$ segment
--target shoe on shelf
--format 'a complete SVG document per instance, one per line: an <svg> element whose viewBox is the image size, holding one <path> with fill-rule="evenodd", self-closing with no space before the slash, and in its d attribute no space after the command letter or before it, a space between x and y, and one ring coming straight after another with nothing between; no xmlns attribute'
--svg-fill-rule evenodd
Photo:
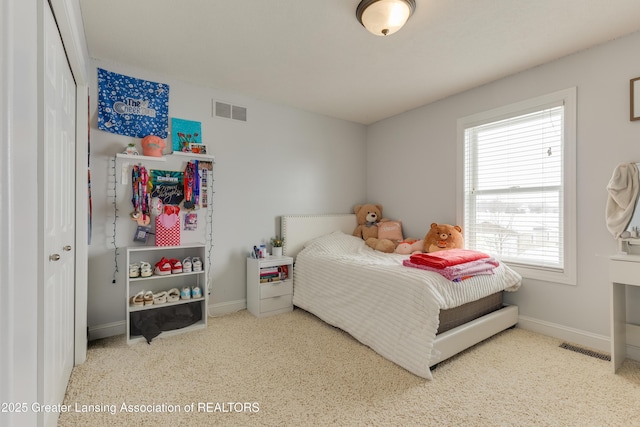
<svg viewBox="0 0 640 427"><path fill-rule="evenodd" d="M146 291L144 295L144 305L152 305L154 302L154 296L152 291Z"/></svg>
<svg viewBox="0 0 640 427"><path fill-rule="evenodd" d="M140 265L140 273L141 277L149 277L153 275L153 271L150 263L141 260Z"/></svg>
<svg viewBox="0 0 640 427"><path fill-rule="evenodd" d="M179 301L180 297L180 291L176 288L171 288L167 293L167 302L175 302Z"/></svg>
<svg viewBox="0 0 640 427"><path fill-rule="evenodd" d="M174 274L181 273L183 272L183 268L182 263L177 259L173 258L169 260L169 262L171 266L171 273Z"/></svg>
<svg viewBox="0 0 640 427"><path fill-rule="evenodd" d="M134 263L129 265L129 278L136 278L140 276L140 266L138 263Z"/></svg>
<svg viewBox="0 0 640 427"><path fill-rule="evenodd" d="M187 300L187 299L191 299L191 289L188 287L183 287L183 288L180 293L180 299Z"/></svg>
<svg viewBox="0 0 640 427"><path fill-rule="evenodd" d="M202 294L201 288L197 286L193 286L191 290L191 295L193 299L200 298L202 298L203 295Z"/></svg>
<svg viewBox="0 0 640 427"><path fill-rule="evenodd" d="M188 273L192 272L192 262L190 257L188 257L183 260L182 265L183 271L184 273Z"/></svg>
<svg viewBox="0 0 640 427"><path fill-rule="evenodd" d="M194 272L197 272L202 271L202 263L199 257L193 257L192 260L192 268Z"/></svg>
<svg viewBox="0 0 640 427"><path fill-rule="evenodd" d="M155 305L159 304L163 304L167 302L167 297L168 293L165 291L161 291L161 292L154 294L153 295L153 304Z"/></svg>
<svg viewBox="0 0 640 427"><path fill-rule="evenodd" d="M171 274L171 266L170 261L163 257L157 264L156 262L154 273L157 275L167 275Z"/></svg>
<svg viewBox="0 0 640 427"><path fill-rule="evenodd" d="M146 291L142 290L135 295L130 297L129 301L131 305L136 306L143 306L144 304L144 296L145 292Z"/></svg>

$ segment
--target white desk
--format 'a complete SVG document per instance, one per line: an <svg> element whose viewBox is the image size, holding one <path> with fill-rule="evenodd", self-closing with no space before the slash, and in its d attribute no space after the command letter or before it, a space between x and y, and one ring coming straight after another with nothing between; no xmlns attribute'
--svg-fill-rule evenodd
<svg viewBox="0 0 640 427"><path fill-rule="evenodd" d="M626 316L626 286L640 286L640 255L615 255L610 257L610 270L611 290L610 297L611 359L613 372L615 373L626 357L626 331L627 327Z"/></svg>

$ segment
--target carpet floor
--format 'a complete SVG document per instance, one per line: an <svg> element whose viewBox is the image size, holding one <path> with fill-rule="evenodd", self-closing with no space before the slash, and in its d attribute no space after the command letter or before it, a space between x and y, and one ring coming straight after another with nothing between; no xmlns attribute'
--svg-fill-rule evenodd
<svg viewBox="0 0 640 427"><path fill-rule="evenodd" d="M210 319L206 329L128 346L123 335L90 342L86 363L73 368L64 403L70 411L60 415L59 426L370 426L640 426L640 363L627 359L616 376L611 371L610 362L562 348L559 340L517 328L505 331L440 364L434 372L432 382L422 379L383 358L345 333L326 324L307 312L297 309L290 313L259 319L244 311Z"/></svg>

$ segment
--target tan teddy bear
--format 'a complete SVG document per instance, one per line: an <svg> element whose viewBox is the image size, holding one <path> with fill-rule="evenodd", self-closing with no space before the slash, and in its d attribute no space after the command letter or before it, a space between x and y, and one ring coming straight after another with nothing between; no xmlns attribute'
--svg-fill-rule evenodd
<svg viewBox="0 0 640 427"><path fill-rule="evenodd" d="M434 252L448 249L459 248L464 248L464 240L461 227L457 225L453 226L448 224L442 224L432 223L430 229L427 233L424 239L424 252Z"/></svg>
<svg viewBox="0 0 640 427"><path fill-rule="evenodd" d="M354 236L362 238L369 247L376 250L387 253L393 253L397 244L391 240L387 239L378 239L378 224L382 221L389 221L386 219L382 218L382 206L378 204L355 205L354 210L357 220L357 226L353 232Z"/></svg>

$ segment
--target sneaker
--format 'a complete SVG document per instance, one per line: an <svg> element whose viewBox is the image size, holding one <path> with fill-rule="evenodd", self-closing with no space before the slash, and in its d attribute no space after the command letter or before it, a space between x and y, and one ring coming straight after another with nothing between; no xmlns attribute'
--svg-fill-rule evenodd
<svg viewBox="0 0 640 427"><path fill-rule="evenodd" d="M202 271L202 263L199 257L193 257L192 260L192 268L194 272L197 272Z"/></svg>
<svg viewBox="0 0 640 427"><path fill-rule="evenodd" d="M143 261L140 264L140 273L141 277L148 277L152 276L153 272L152 268L150 263Z"/></svg>
<svg viewBox="0 0 640 427"><path fill-rule="evenodd" d="M182 265L183 271L184 273L188 273L192 272L192 265L191 258L188 257L183 260Z"/></svg>
<svg viewBox="0 0 640 427"><path fill-rule="evenodd" d="M180 299L187 300L187 299L191 299L191 289L188 287L183 287L180 293Z"/></svg>
<svg viewBox="0 0 640 427"><path fill-rule="evenodd" d="M197 298L201 298L202 296L202 292L200 288L201 287L195 286L191 288L191 294L192 298L196 299Z"/></svg>
<svg viewBox="0 0 640 427"><path fill-rule="evenodd" d="M171 274L171 266L170 261L163 257L155 266L155 270L154 271L156 275L167 275Z"/></svg>
<svg viewBox="0 0 640 427"><path fill-rule="evenodd" d="M140 276L140 266L138 263L134 263L129 265L129 278L136 278Z"/></svg>
<svg viewBox="0 0 640 427"><path fill-rule="evenodd" d="M176 288L171 288L167 293L167 302L175 302L179 301L180 297L180 291Z"/></svg>
<svg viewBox="0 0 640 427"><path fill-rule="evenodd" d="M174 258L169 260L171 267L171 273L173 274L182 273L183 271L183 267L181 262L177 259Z"/></svg>

